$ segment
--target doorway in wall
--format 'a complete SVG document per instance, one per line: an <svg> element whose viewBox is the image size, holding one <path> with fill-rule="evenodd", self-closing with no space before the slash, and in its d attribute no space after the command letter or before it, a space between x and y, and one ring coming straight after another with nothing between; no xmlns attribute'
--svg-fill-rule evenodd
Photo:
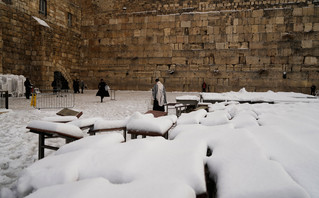
<svg viewBox="0 0 319 198"><path fill-rule="evenodd" d="M64 77L62 73L58 71L55 71L54 74L54 79L55 85L57 90L69 90L69 86L68 82Z"/></svg>

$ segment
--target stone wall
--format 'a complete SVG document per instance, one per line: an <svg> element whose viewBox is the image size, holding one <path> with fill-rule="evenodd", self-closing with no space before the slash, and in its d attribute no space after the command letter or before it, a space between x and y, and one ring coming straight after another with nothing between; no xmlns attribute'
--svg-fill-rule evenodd
<svg viewBox="0 0 319 198"><path fill-rule="evenodd" d="M216 92L238 90L243 87L250 91L292 91L309 93L312 83L319 87L319 1L293 0L203 0L199 1L187 0L156 0L146 1L134 0L130 1L124 0L48 0L47 17L39 13L39 2L31 0L0 0L0 72L5 73L20 74L30 77L37 87L48 89L53 80L55 71L60 71L72 87L72 79L78 78L84 80L90 89L96 89L100 78L106 79L113 89L148 90L152 87L155 79L159 77L169 91L199 91L203 80L209 85L210 91ZM45 27L35 20L33 16L40 18L51 27ZM68 26L68 13L72 13L72 26Z"/></svg>
<svg viewBox="0 0 319 198"><path fill-rule="evenodd" d="M90 5L92 9L87 9L82 20L82 31L83 45L82 50L83 66L88 69L88 76L95 79L104 78L116 89L129 89L148 90L158 76L165 83L167 90L192 91L199 91L203 80L210 86L210 91L219 92L223 91L238 90L243 87L250 91L292 91L309 93L310 87L314 82L319 88L319 36L319 7L308 1L281 4L276 1L262 1L270 4L251 5L251 1L241 1L240 9L226 9L233 8L233 4L221 3L226 1L218 1L213 5L209 4L205 12L200 12L201 2L197 2L193 12L176 12L185 9L184 4L175 10L170 8L168 13L154 9L161 4L156 0L153 8L146 8L151 11L142 12L143 8L137 1L131 2L127 5L127 1L110 4L105 7L105 1L100 0ZM113 9L118 10L116 14L109 14ZM287 78L282 78L285 71ZM127 9L121 10L122 5Z"/></svg>
<svg viewBox="0 0 319 198"><path fill-rule="evenodd" d="M198 1L188 0L148 0L150 1L132 0L129 1L125 0L94 0L91 1L95 11L99 12L110 13L123 13L125 9L130 12L154 12L162 14L180 13L191 12L221 11L226 10L236 10L259 9L280 8L296 6L299 7L304 7L317 1L301 0L202 0Z"/></svg>
<svg viewBox="0 0 319 198"><path fill-rule="evenodd" d="M3 42L2 51L2 72L12 74L19 74L26 75L27 68L30 64L31 57L29 48L31 39L30 22L29 17L23 13L21 13L16 9L11 9L9 5L0 2L0 11L2 35L2 44Z"/></svg>
<svg viewBox="0 0 319 198"><path fill-rule="evenodd" d="M0 22L0 73L3 73L2 60L3 46L2 31L2 27Z"/></svg>
<svg viewBox="0 0 319 198"><path fill-rule="evenodd" d="M81 24L81 9L76 1L50 0L48 4L48 9L47 16L39 13L39 8L38 1L26 0L22 1L20 0L2 1L0 3L1 24L2 30L3 49L0 51L3 53L2 66L2 73L20 74L30 78L33 84L37 87L44 89L51 89L51 83L54 77L54 71L60 71L71 85L73 78L78 78L81 64L79 49L81 46L81 34L80 30ZM33 16L37 17L47 23L49 27L44 26L35 20ZM72 26L69 26L67 18L69 12L72 14Z"/></svg>

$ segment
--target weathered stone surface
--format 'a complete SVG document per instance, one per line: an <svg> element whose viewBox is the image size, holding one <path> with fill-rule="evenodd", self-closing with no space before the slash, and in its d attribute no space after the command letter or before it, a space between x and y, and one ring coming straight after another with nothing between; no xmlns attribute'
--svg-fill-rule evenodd
<svg viewBox="0 0 319 198"><path fill-rule="evenodd" d="M64 1L60 0L48 1L48 16L40 15L37 1L24 1L12 0L12 4L0 3L0 73L22 74L29 77L39 88L49 88L55 71L61 72L71 85L72 79L81 78L88 84L89 88L95 89L100 78L105 78L114 89L126 89L149 90L155 78L159 77L166 85L167 90L186 91L199 91L203 79L209 86L211 91L223 91L238 90L243 87L252 91L280 90L285 91L308 91L311 84L319 85L318 72L319 64L319 7L315 1L282 0L257 2L243 0L209 1L205 2L185 0L181 3L175 0L169 3L158 0L151 1L103 0L96 1L74 0ZM35 16L47 22L50 28L42 26L31 17ZM72 14L72 26L68 26L68 13ZM281 77L284 71L289 72L287 80Z"/></svg>
<svg viewBox="0 0 319 198"><path fill-rule="evenodd" d="M61 72L68 81L72 83L72 78L76 78L75 74L76 69L80 64L79 47L81 46L80 37L80 19L81 21L80 8L72 1L64 1L50 2L49 8L54 8L55 12L48 10L48 15L45 17L38 12L39 7L37 3L29 1L23 2L13 0L11 5L6 5L0 4L1 27L0 48L0 57L3 53L7 54L5 59L0 58L0 71L4 73L21 74L30 78L33 84L38 87L44 89L51 88L51 83L55 71ZM45 21L51 27L46 27L37 22L32 16L35 16ZM68 26L67 19L67 13L71 13L73 18L72 22L72 26Z"/></svg>

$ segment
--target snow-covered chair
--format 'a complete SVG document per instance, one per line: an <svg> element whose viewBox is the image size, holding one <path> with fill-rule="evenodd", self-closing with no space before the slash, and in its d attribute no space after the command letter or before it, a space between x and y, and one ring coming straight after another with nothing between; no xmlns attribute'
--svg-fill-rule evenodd
<svg viewBox="0 0 319 198"><path fill-rule="evenodd" d="M75 116L53 116L49 117L45 117L40 120L45 121L46 121L58 123L66 123L74 125L78 127L82 130L86 130L89 129L89 133L93 128L95 123L96 122L100 120L104 120L100 117L96 117L90 118L77 119L79 118Z"/></svg>
<svg viewBox="0 0 319 198"><path fill-rule="evenodd" d="M119 131L123 130L124 141L126 141L126 127L127 119L121 120L108 120L100 119L94 123L93 128L88 131L89 134L92 135L96 135L96 133L105 132L115 131Z"/></svg>
<svg viewBox="0 0 319 198"><path fill-rule="evenodd" d="M92 135L96 135L96 133L104 132L117 131L123 131L124 141L126 141L126 137L127 131L126 126L129 121L130 119L131 121L131 117L127 117L126 119L120 120L99 120L95 122L93 128L88 131L89 134ZM144 115L148 116L157 117L166 116L167 114L167 112L158 111L150 110L151 111L147 111ZM143 114L137 113L141 115ZM134 115L133 113L133 117L134 119Z"/></svg>
<svg viewBox="0 0 319 198"><path fill-rule="evenodd" d="M168 134L169 130L173 127L177 120L177 116L173 115L164 116L156 117L151 113L143 114L136 112L129 120L126 126L127 132L129 134L131 134L131 139L136 139L138 135L142 135L143 139L147 136L161 136L167 139L168 139Z"/></svg>
<svg viewBox="0 0 319 198"><path fill-rule="evenodd" d="M44 158L44 149L58 150L60 148L47 145L45 143L45 139L50 138L61 138L65 139L67 143L80 139L83 137L83 133L81 129L78 126L70 124L61 123L57 123L46 121L42 121L36 120L38 121L33 121L28 124L26 128L31 132L35 133L39 135L38 150L38 158L40 159Z"/></svg>
<svg viewBox="0 0 319 198"><path fill-rule="evenodd" d="M199 124L202 118L203 118L207 115L207 111L203 109L200 109L200 110L189 112L191 113L182 113L178 120L177 121L177 125L186 124Z"/></svg>

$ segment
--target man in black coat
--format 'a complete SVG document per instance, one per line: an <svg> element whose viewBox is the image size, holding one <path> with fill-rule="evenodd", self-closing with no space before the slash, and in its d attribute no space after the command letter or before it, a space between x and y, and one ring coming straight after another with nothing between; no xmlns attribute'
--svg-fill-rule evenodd
<svg viewBox="0 0 319 198"><path fill-rule="evenodd" d="M26 94L25 92L26 99L30 99L29 98L31 94L31 91L32 85L27 77L26 80L24 83L24 84L26 90Z"/></svg>

